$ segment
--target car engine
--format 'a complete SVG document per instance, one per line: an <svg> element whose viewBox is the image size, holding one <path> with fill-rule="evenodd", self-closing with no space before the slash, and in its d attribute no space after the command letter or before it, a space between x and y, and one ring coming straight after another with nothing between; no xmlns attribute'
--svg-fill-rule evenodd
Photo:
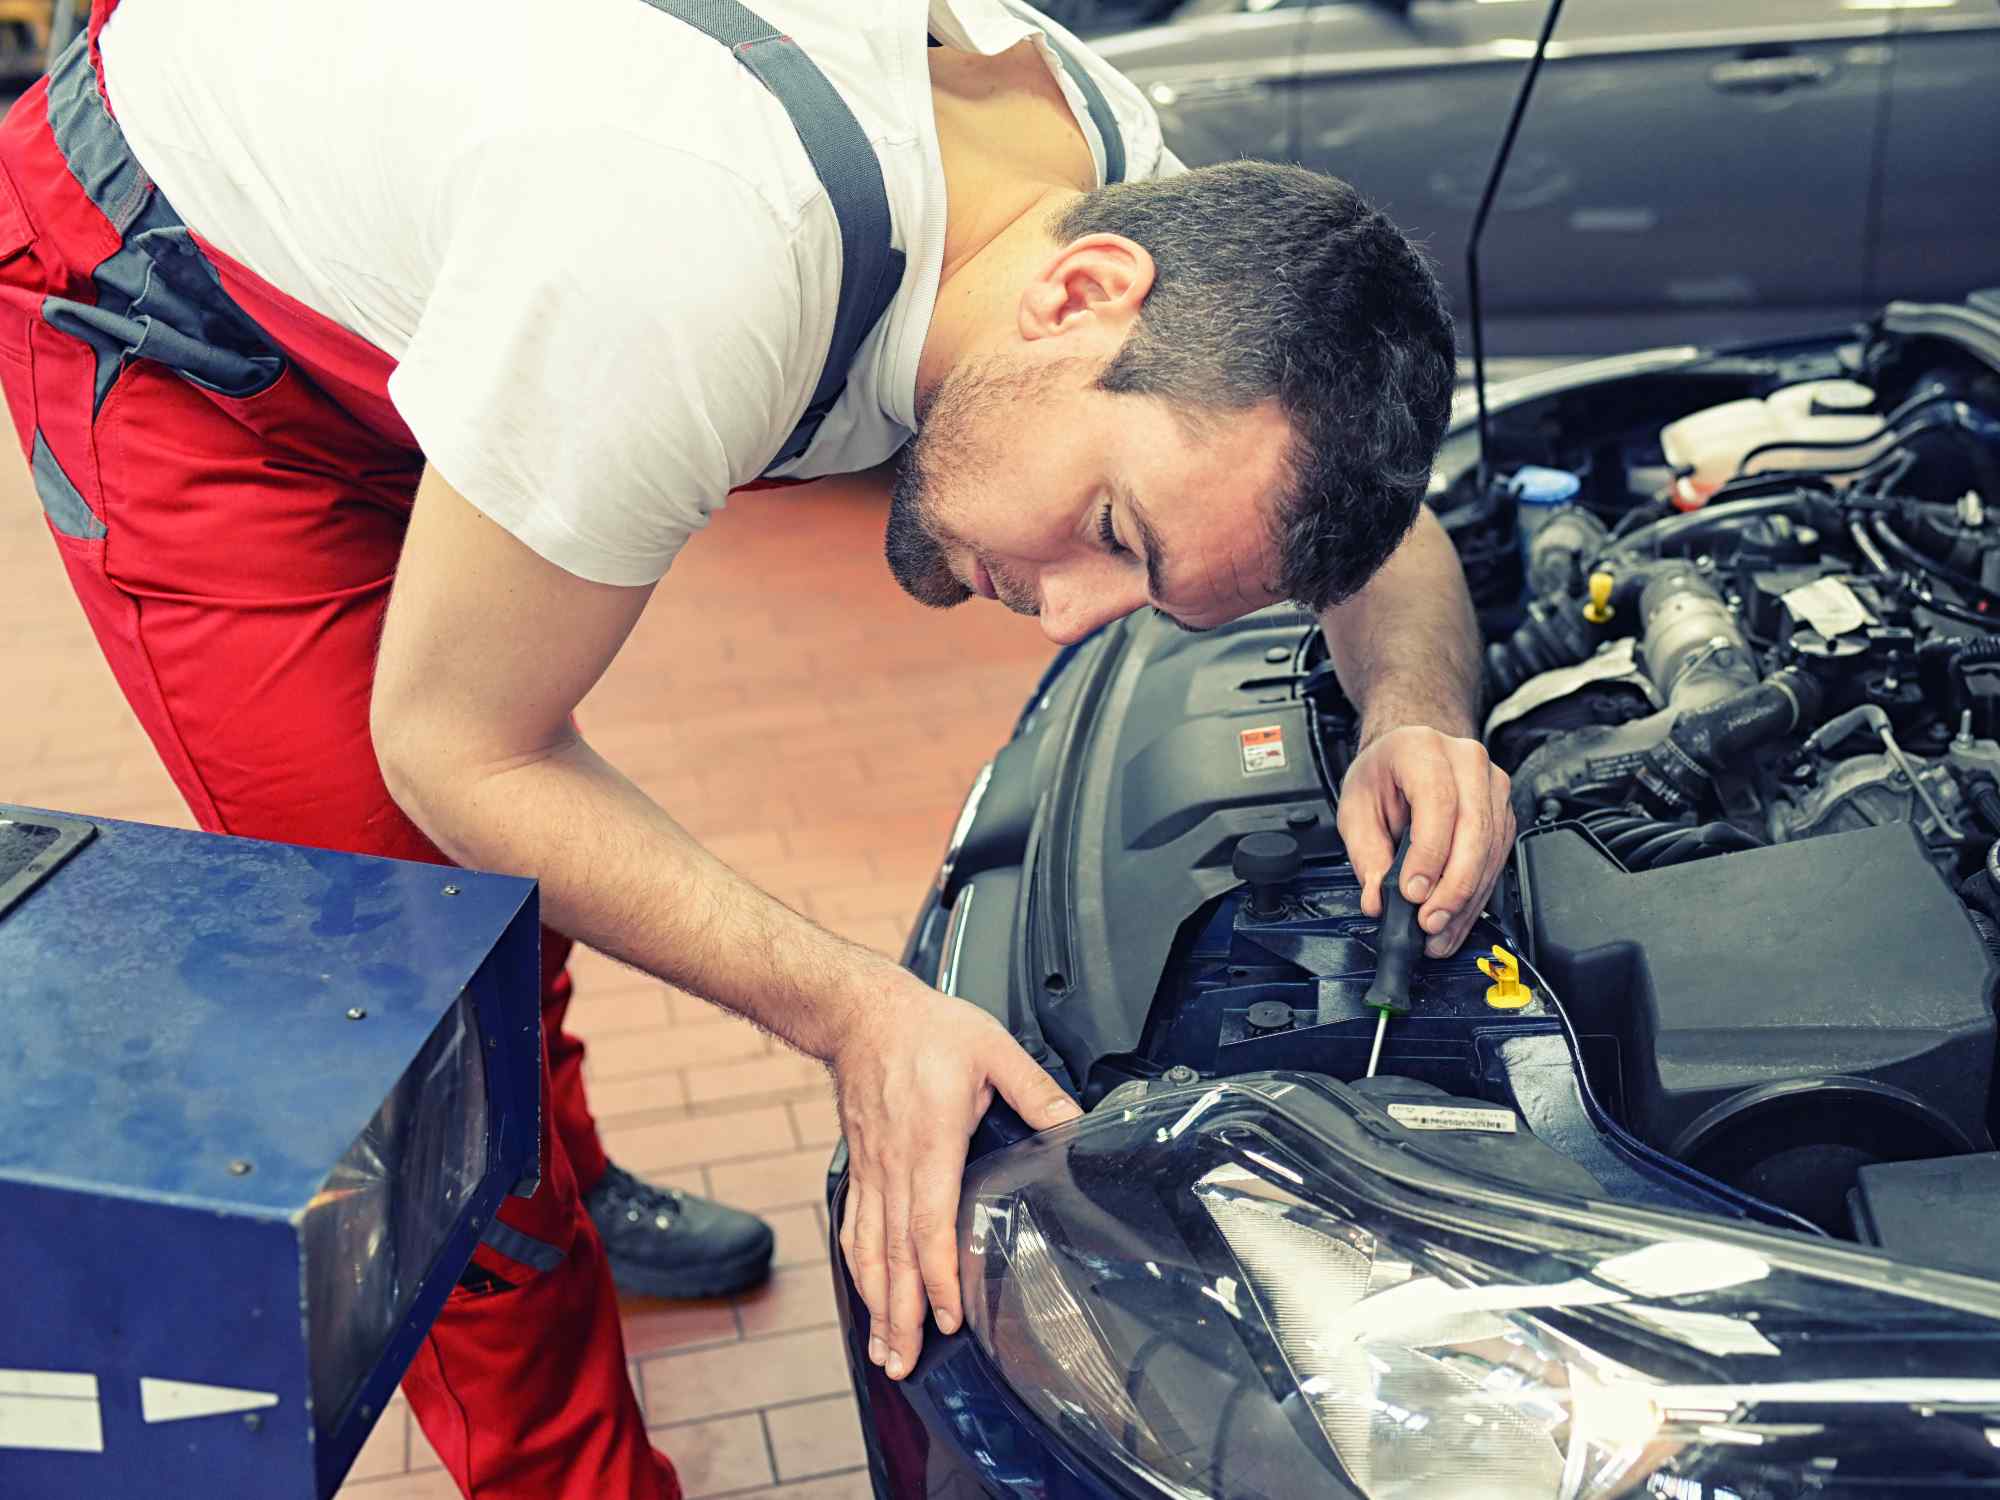
<svg viewBox="0 0 2000 1500"><path fill-rule="evenodd" d="M1486 655L1488 750L1511 777L1520 837L1514 893L1522 937L1581 1027L1618 1038L1622 1117L1640 1137L1679 1160L1838 1232L1867 1219L1870 1189L1894 1187L1882 1165L1992 1150L1993 956L2000 947L2000 531L1985 498L2000 495L2000 378L1977 350L1907 333L1941 311L1894 307L1872 338L1816 361L1771 362L1726 402L1648 417L1610 400L1608 424L1564 423L1561 410L1517 415L1507 431L1538 458L1440 500L1492 632Z"/></svg>
<svg viewBox="0 0 2000 1500"><path fill-rule="evenodd" d="M1619 1198L1731 1211L1906 1249L1965 1211L1956 1240L2000 1261L2000 1204L1994 1079L2000 942L2000 509L2000 298L1989 307L1892 309L1857 341L1639 367L1501 402L1483 466L1460 431L1448 440L1431 501L1461 557L1486 636L1487 747L1511 778L1520 832L1513 861L1463 952L1419 966L1411 1011L1387 1027L1380 1086L1434 1091L1438 1109L1510 1104L1536 1139ZM970 996L1005 974L989 1005L1090 1103L1151 1080L1303 1068L1353 1082L1368 1071L1375 930L1326 807L1350 760L1356 723L1309 619L1276 610L1198 638L1134 620L1078 655L1002 754L957 875L940 973ZM1525 983L1511 991L1478 965L1497 946Z"/></svg>

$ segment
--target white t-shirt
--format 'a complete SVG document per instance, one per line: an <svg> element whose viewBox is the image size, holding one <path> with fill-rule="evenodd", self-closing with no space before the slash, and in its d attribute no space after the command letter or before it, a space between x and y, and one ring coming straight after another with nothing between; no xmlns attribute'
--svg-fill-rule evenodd
<svg viewBox="0 0 2000 1500"><path fill-rule="evenodd" d="M839 291L840 239L831 207L784 108L722 45L639 0L122 0L102 35L106 89L134 153L187 224L266 281L375 345L397 362L388 394L429 460L468 500L546 559L583 578L628 586L654 582L732 488L760 476L803 414L827 353ZM938 292L947 202L931 100L926 31L950 46L994 55L1037 33L1034 22L997 0L751 0L752 10L796 39L844 96L879 155L905 275L899 292L854 361L842 398L788 476L856 471L888 459L913 432L916 367ZM1096 77L1122 129L1129 179L1178 171L1142 93L1066 33L1043 21ZM1082 94L1044 40L1039 44L1090 141L1102 180L1105 154Z"/></svg>

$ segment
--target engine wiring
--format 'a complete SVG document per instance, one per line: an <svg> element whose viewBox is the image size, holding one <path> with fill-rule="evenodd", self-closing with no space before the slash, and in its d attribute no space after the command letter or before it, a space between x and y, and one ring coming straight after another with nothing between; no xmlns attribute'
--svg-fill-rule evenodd
<svg viewBox="0 0 2000 1500"><path fill-rule="evenodd" d="M1657 869L1887 820L1917 824L1938 867L1958 880L1991 838L1974 806L2000 806L2000 517L2000 482L1981 493L1977 480L2000 473L2000 385L1991 371L1942 367L1934 366L1896 391L1863 390L1880 425L1870 434L1822 439L1808 431L1748 448L1729 477L1692 508L1656 480L1662 448L1633 427L1571 437L1550 422L1524 431L1526 463L1570 468L1586 479L1570 509L1538 512L1534 529L1514 538L1526 587L1511 611L1493 597L1510 577L1492 540L1462 549L1488 629L1487 702L1499 707L1488 748L1514 779L1516 821L1524 828L1573 819L1627 871ZM1838 744L1814 732L1865 705L1880 722ZM1825 417L1871 415L1830 385ZM1625 665L1585 670L1591 657L1623 637ZM1791 377L1795 385L1856 374L1823 364ZM1469 531L1495 512L1470 503L1451 513ZM1492 486L1508 524L1509 468L1499 465ZM1800 462L1779 471L1741 472L1774 453ZM1740 400L1785 389L1784 381L1720 393ZM1857 455L1858 461L1815 467L1810 457ZM1712 425L1712 443L1733 441L1727 422Z"/></svg>

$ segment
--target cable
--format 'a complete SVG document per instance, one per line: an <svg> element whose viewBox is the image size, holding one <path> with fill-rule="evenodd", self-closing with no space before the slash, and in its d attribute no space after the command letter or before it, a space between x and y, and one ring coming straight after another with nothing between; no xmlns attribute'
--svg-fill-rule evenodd
<svg viewBox="0 0 2000 1500"><path fill-rule="evenodd" d="M1871 518L1870 530L1885 552L1893 555L1906 566L1931 577L1960 593L1971 597L1976 605L1986 608L2000 608L2000 595L1942 563L1928 557L1897 534L1884 517L1877 515Z"/></svg>
<svg viewBox="0 0 2000 1500"><path fill-rule="evenodd" d="M1482 496L1488 490L1491 478L1489 429L1478 247L1525 112L1547 53L1549 40L1557 24L1564 0L1550 0L1535 47L1524 73L1474 215L1467 242L1466 257L1477 420L1478 449L1477 484Z"/></svg>
<svg viewBox="0 0 2000 1500"><path fill-rule="evenodd" d="M1737 498L1719 504L1714 501L1696 511L1674 515L1639 528L1608 550L1608 555L1629 554L1647 547L1657 552L1661 544L1713 528L1721 528L1738 521L1747 521L1804 507L1811 502L1801 495L1797 483L1785 480L1781 485L1773 481L1772 488L1782 488L1786 493L1771 496ZM1759 484L1766 482L1763 476L1757 476Z"/></svg>
<svg viewBox="0 0 2000 1500"><path fill-rule="evenodd" d="M1925 406L1940 400L1952 399L1950 389L1941 381L1933 381L1925 390L1914 392L1884 418L1885 426L1896 427L1910 415Z"/></svg>
<svg viewBox="0 0 2000 1500"><path fill-rule="evenodd" d="M1745 468L1752 460L1772 452L1838 452L1867 447L1880 443L1885 439L1895 440L1899 436L1885 427L1865 439L1838 441L1799 439L1775 440L1755 445L1740 458L1733 477L1746 477ZM1801 471L1841 473L1851 470L1833 469ZM1876 461L1882 456L1878 454L1862 462L1863 467Z"/></svg>
<svg viewBox="0 0 2000 1500"><path fill-rule="evenodd" d="M1894 581L1898 576L1883 553L1873 542L1859 519L1849 521L1848 531L1850 538L1877 575Z"/></svg>
<svg viewBox="0 0 2000 1500"><path fill-rule="evenodd" d="M1947 672L1953 687L1957 706L1962 711L1973 708L1969 674L1980 667L2000 664L2000 638L1990 637L1958 641L1947 658Z"/></svg>
<svg viewBox="0 0 2000 1500"><path fill-rule="evenodd" d="M1937 597L1921 585L1905 582L1904 588L1923 608L1948 619L1989 630L2000 629L2000 620L1990 615L1982 615Z"/></svg>
<svg viewBox="0 0 2000 1500"><path fill-rule="evenodd" d="M1948 395L1936 394L1914 401L1907 401L1886 419L1876 432L1865 438L1843 441L1811 439L1780 439L1758 444L1749 450L1739 459L1735 474L1740 477L1751 460L1770 452L1797 451L1818 451L1835 452L1866 447L1891 439L1898 445L1926 430L1921 427L1906 433L1900 429L1900 422L1925 407L1952 399ZM1877 455L1858 466L1867 468L1884 455ZM1831 469L1815 471L1838 474L1854 470ZM1958 425L1949 421L1941 425Z"/></svg>

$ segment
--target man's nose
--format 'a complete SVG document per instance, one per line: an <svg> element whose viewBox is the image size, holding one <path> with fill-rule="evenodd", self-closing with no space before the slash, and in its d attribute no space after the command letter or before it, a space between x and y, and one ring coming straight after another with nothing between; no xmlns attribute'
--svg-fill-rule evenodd
<svg viewBox="0 0 2000 1500"><path fill-rule="evenodd" d="M1133 570L1107 557L1097 566L1042 572L1042 595L1039 619L1044 633L1054 643L1065 646L1081 640L1100 627L1137 610L1147 602L1145 579Z"/></svg>

